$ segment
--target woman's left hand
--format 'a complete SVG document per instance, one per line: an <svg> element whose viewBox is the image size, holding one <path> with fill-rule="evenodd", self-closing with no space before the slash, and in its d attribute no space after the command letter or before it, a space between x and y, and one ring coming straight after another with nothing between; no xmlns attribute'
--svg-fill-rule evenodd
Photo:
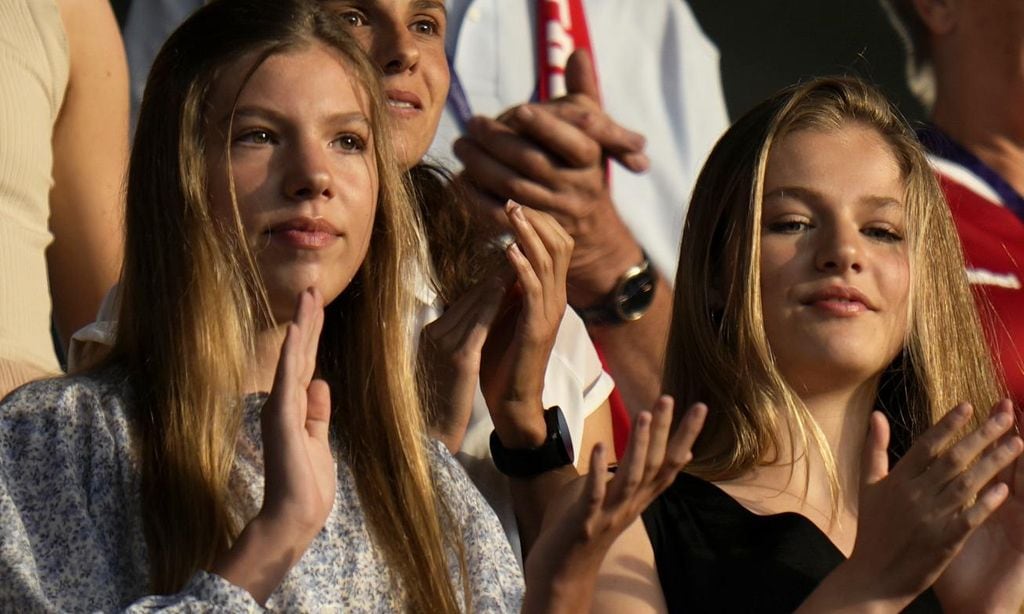
<svg viewBox="0 0 1024 614"><path fill-rule="evenodd" d="M1007 500L972 534L934 586L945 612L1017 612L1024 601L1024 459L1019 458L993 480L1009 485L1010 491ZM993 408L991 415L1002 413L1014 415L1013 403L1004 399ZM1019 436L1012 431L1004 437Z"/></svg>
<svg viewBox="0 0 1024 614"><path fill-rule="evenodd" d="M546 435L542 399L545 374L550 354L566 308L566 276L573 248L573 239L549 214L530 209L510 201L505 208L516 240L507 249L508 260L515 273L519 297L514 287L507 293L504 311L498 315L483 346L480 371L480 385L499 439L508 448L533 448L542 444Z"/></svg>
<svg viewBox="0 0 1024 614"><path fill-rule="evenodd" d="M527 591L523 612L587 611L601 564L611 545L618 537L660 493L672 484L678 474L692 458L692 447L704 423L708 407L698 403L690 407L682 417L670 439L674 403L671 397L661 396L651 412L641 412L636 418L622 462L613 476L606 471L603 444L598 444L592 453L589 474L578 479L565 492L566 496L553 503L545 518L544 527L526 562Z"/></svg>

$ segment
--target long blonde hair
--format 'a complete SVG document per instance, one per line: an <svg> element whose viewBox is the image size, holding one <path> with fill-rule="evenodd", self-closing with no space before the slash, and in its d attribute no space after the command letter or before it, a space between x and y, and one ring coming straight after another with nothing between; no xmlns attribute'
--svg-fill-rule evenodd
<svg viewBox="0 0 1024 614"><path fill-rule="evenodd" d="M256 332L274 323L259 272L243 237L236 206L233 223L223 224L213 215L207 193L205 128L211 90L220 72L244 55L258 56L251 72L267 57L318 42L332 47L367 91L380 187L369 252L347 291L327 307L318 360L319 374L332 386L332 427L339 457L350 465L372 536L404 590L410 611L453 611L468 594L464 581L460 597L450 581L447 552L456 552L466 579L463 546L445 502L440 499L428 461L426 430L414 381L414 365L405 324L413 305L408 281L401 274L423 260L423 243L409 192L391 150L378 74L336 17L303 0L217 0L199 10L170 37L153 64L143 103L128 176L125 259L117 340L107 363L123 364L130 374L142 476L142 510L150 556L152 587L159 592L177 591L197 569L208 567L219 552L230 546L239 529L227 488L242 420L243 386L253 360Z"/></svg>
<svg viewBox="0 0 1024 614"><path fill-rule="evenodd" d="M903 174L911 271L911 309L909 330L903 350L882 375L876 401L893 425L894 440L890 450L898 456L911 440L962 400L985 409L1003 395L968 284L958 238L944 198L914 134L879 92L857 79L840 77L819 79L784 90L740 119L717 143L697 181L684 229L675 289L674 310L666 362L664 388L684 406L700 400L711 408L688 471L714 481L738 477L760 464L796 459L778 459L778 450L817 450L825 461L836 506L839 490L835 461L818 426L777 368L764 328L760 290L760 223L766 163L774 143L796 130L834 131L853 122L876 130L890 147ZM777 410L787 413L784 427Z"/></svg>

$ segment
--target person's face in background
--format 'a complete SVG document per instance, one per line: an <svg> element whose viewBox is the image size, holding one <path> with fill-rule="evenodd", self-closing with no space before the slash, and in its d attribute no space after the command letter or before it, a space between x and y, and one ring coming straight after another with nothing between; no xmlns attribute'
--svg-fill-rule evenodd
<svg viewBox="0 0 1024 614"><path fill-rule="evenodd" d="M290 320L298 293L309 287L319 288L328 304L346 288L363 262L369 243L377 201L378 181L366 93L333 50L317 42L309 46L268 57L244 84L240 84L255 58L244 57L222 72L225 76L214 87L208 113L207 141L210 145L207 159L208 189L214 214L229 220L232 207L227 174L233 178L238 207L248 245L254 251L277 321Z"/></svg>
<svg viewBox="0 0 1024 614"><path fill-rule="evenodd" d="M395 123L395 150L404 168L411 168L423 158L433 140L447 99L450 77L444 47L447 19L443 0L325 0L325 6L344 17L356 39L383 71L387 104Z"/></svg>
<svg viewBox="0 0 1024 614"><path fill-rule="evenodd" d="M765 330L781 373L798 393L839 385L857 385L879 375L903 348L909 324L910 269L904 202L904 180L890 147L874 129L852 122L835 131L797 130L777 142L771 150L766 169L761 227L761 291Z"/></svg>

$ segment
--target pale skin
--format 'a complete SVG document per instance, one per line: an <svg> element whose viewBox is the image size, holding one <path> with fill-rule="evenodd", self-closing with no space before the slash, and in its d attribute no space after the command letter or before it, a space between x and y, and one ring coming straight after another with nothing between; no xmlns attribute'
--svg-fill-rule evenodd
<svg viewBox="0 0 1024 614"><path fill-rule="evenodd" d="M761 231L762 302L767 338L787 341L777 354L778 367L818 423L840 470L839 515L832 516L829 484L821 457L812 450L780 450L780 458L806 457L808 462L764 464L740 477L716 484L751 512L762 515L795 511L814 523L848 559L826 577L799 609L806 612L863 611L898 612L928 587L934 587L945 609L955 611L1013 611L1024 598L1020 580L1024 553L1019 510L1024 501L1024 463L1016 462L1024 443L1011 429L1015 421L1008 401L996 405L982 425L958 442L955 437L975 409L961 404L919 438L896 467L888 466L889 427L885 417L874 409L879 374L895 355L905 332L909 281L901 182L897 164L883 139L870 128L849 123L835 132L797 131L778 141L769 157ZM666 611L666 606L657 575L651 541L639 520L613 545L600 573L594 611ZM828 294L827 288L856 288L857 294ZM631 592L615 589L628 579ZM824 378L817 369L829 369L834 375Z"/></svg>
<svg viewBox="0 0 1024 614"><path fill-rule="evenodd" d="M53 133L53 187L50 193L50 230L55 237L46 254L55 325L65 348L74 332L94 320L104 295L118 278L122 257L123 182L128 149L129 99L127 63L116 21L108 3L98 0L58 0L58 6L67 36L70 58L69 81Z"/></svg>
<svg viewBox="0 0 1024 614"><path fill-rule="evenodd" d="M329 385L316 377L316 358L325 305L341 294L366 255L377 193L372 132L363 112L365 97L335 53L318 42L266 58L243 86L239 81L255 59L249 55L238 60L213 89L208 133L211 204L217 215L230 215L231 204L223 174L232 173L246 239L254 249L278 325L259 332L250 389L271 391L261 414L266 484L263 504L232 546L217 558L210 570L249 592L257 602L264 604L325 524L333 504L336 485L335 462L328 437L331 408ZM544 555L532 564L525 611L569 611L578 602L577 587L591 587L599 562L611 541L674 477L691 457L690 449L702 425L706 409L694 405L675 434L669 437L670 399L662 399L652 413L641 412L619 473L606 483L604 447L599 446L590 460L591 473L576 491L567 492L538 544ZM529 259L557 225L538 217L536 234L525 211L509 211L523 229L521 253L509 256L523 276L524 310L549 307L550 301L530 302L543 291ZM230 133L221 119L235 111ZM227 167L224 148L230 147L232 164ZM554 267L541 265L542 275L552 274ZM283 312L290 296L295 307Z"/></svg>
<svg viewBox="0 0 1024 614"><path fill-rule="evenodd" d="M613 203L606 175L606 161L611 157L633 172L644 172L650 164L643 152L645 138L618 125L602 111L590 57L582 50L571 55L566 71L568 96L545 103L518 105L495 119L479 116L470 120L467 134L456 142L453 150L465 167L462 176L475 190L483 212L498 228L508 228L495 207L507 197L552 215L572 236L576 243L567 278L569 304L579 309L603 304L625 272L642 261L642 249L615 209L628 203ZM628 409L648 408L658 395L671 310L671 290L659 274L652 305L639 320L618 324L588 326L590 333L601 348Z"/></svg>

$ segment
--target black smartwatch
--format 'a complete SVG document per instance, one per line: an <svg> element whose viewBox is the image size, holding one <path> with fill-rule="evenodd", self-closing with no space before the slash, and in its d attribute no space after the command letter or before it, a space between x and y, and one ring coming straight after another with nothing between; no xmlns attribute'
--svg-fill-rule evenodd
<svg viewBox="0 0 1024 614"><path fill-rule="evenodd" d="M495 430L490 435L490 448L494 464L500 472L510 477L527 478L571 464L574 459L574 449L567 423L561 410L557 405L545 410L546 437L544 443L539 447L527 449L508 449L501 442Z"/></svg>
<svg viewBox="0 0 1024 614"><path fill-rule="evenodd" d="M642 262L626 271L620 278L615 287L603 303L598 306L576 310L580 317L586 324L619 324L636 320L643 316L652 304L656 285L656 274L646 253L642 252Z"/></svg>

